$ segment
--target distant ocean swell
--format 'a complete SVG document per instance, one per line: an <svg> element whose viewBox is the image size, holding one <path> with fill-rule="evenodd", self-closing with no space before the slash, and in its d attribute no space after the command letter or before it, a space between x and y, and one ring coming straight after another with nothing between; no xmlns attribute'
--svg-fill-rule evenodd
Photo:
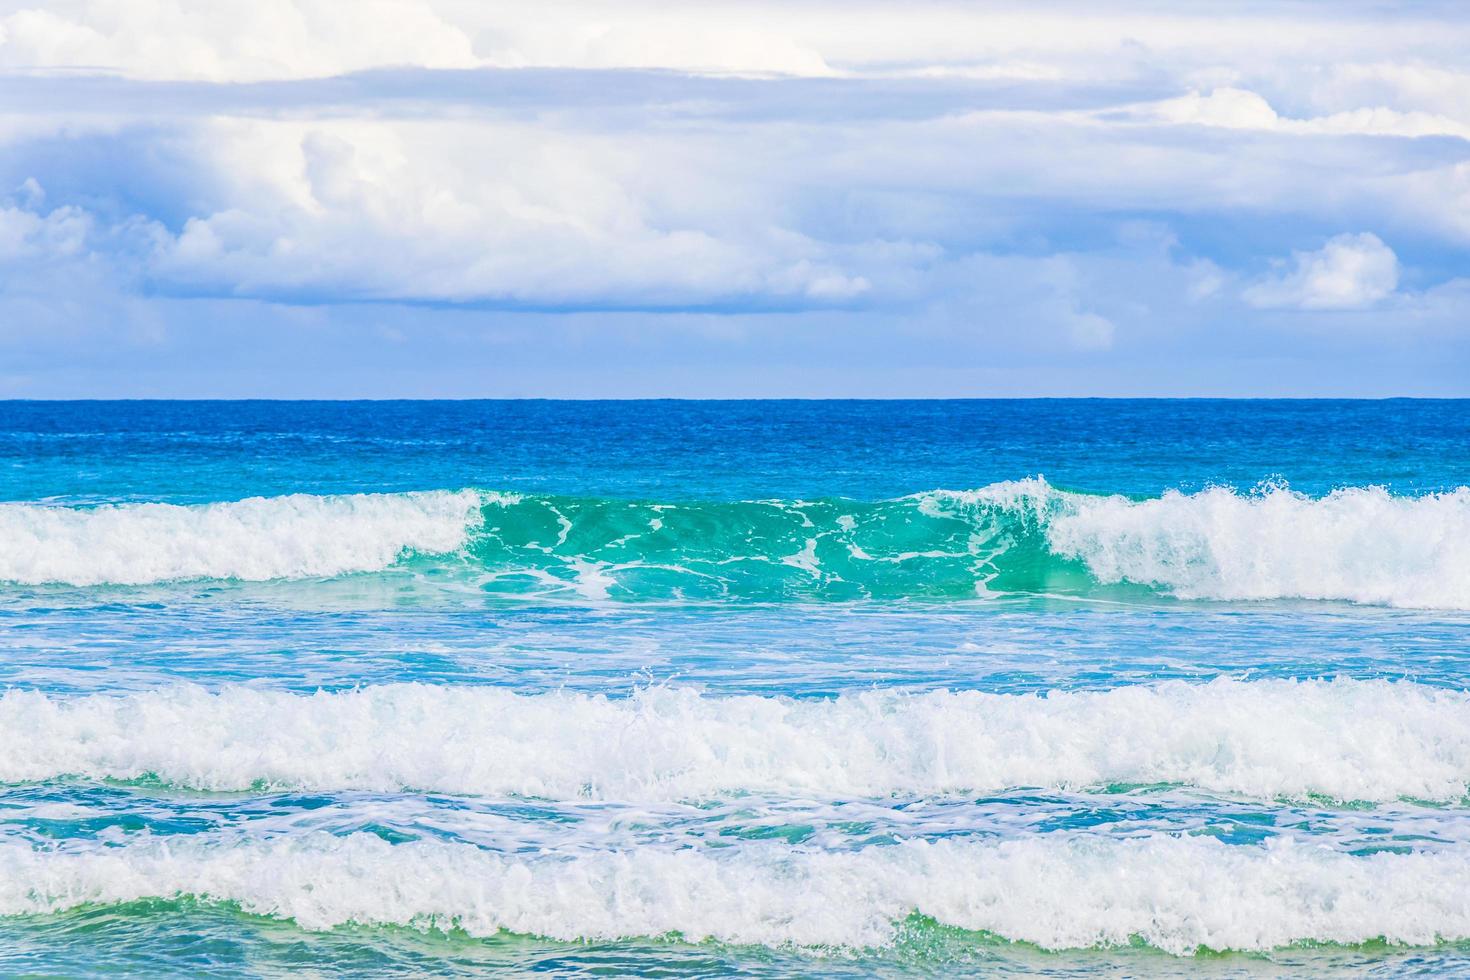
<svg viewBox="0 0 1470 980"><path fill-rule="evenodd" d="M858 949L892 944L913 915L936 925L1059 949L1125 945L1137 939L1178 956L1212 950L1266 950L1303 942L1431 944L1470 938L1470 849L1353 856L1287 837L1264 845L1227 845L1209 838L1146 834L1126 839L1049 833L1002 841L912 841L825 853L754 841L717 849L593 851L569 855L505 854L433 839L391 844L370 833L336 836L318 832L267 839L204 835L111 846L86 841L45 849L19 843L0 844L0 915L30 915L153 899L221 902L318 930L348 923L462 930L477 937L506 931L566 940L680 936L689 941Z"/></svg>
<svg viewBox="0 0 1470 980"><path fill-rule="evenodd" d="M234 686L213 693L191 685L123 695L58 696L17 690L0 695L0 782L19 783L69 776L128 781L147 780L201 790L417 791L569 800L654 801L698 800L748 792L826 799L983 794L1024 787L1087 791L1119 786L1173 784L1267 800L1310 797L1381 802L1403 799L1455 803L1470 793L1470 694L1403 682L1221 679L1201 684L1178 682L1041 696L953 692L861 692L830 699L704 695L687 688L649 688L624 699L564 692L525 695L488 687L399 684L304 695Z"/></svg>
<svg viewBox="0 0 1470 980"><path fill-rule="evenodd" d="M1144 587L1187 600L1323 599L1405 607L1470 610L1470 490L1402 497L1376 487L1342 489L1316 499L1276 486L1245 494L1221 488L1140 500L1060 491L1038 478L964 491L935 491L878 503L837 500L654 503L496 493L473 490L331 496L296 495L189 506L153 503L74 507L19 503L0 504L0 580L19 585L136 585L195 579L308 579L429 567L453 569L455 581L494 593L605 600L838 600L872 598L961 599L996 593L1131 594Z"/></svg>

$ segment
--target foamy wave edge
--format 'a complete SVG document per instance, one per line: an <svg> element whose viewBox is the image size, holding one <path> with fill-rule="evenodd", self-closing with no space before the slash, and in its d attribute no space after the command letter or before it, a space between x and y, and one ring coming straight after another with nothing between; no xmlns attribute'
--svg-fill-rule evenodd
<svg viewBox="0 0 1470 980"><path fill-rule="evenodd" d="M1117 946L1138 939L1172 954L1189 955L1202 949L1262 951L1306 941L1355 944L1378 940L1418 946L1470 938L1470 850L1352 856L1288 838L1263 846L1231 846L1210 839L1159 835L1130 839L1045 835L1002 841L914 841L843 852L814 852L755 842L720 851L610 851L563 857L499 854L468 845L427 840L393 844L365 832L344 837L316 833L270 839L200 840L174 837L119 847L43 851L19 844L0 845L0 915L48 914L83 905L186 897L235 905L247 912L289 919L310 930L351 923L462 930L478 937L505 931L565 940L665 937L773 946L872 948L894 943L906 918L917 913L943 925L1057 949Z"/></svg>
<svg viewBox="0 0 1470 980"><path fill-rule="evenodd" d="M1135 501L1118 496L1094 497L1071 495L1048 513L1044 534L1053 555L1081 560L1100 583L1130 582L1161 587L1184 599L1243 600L1289 599L1334 600L1410 608L1470 610L1470 488L1412 497L1397 496L1380 487L1343 488L1318 499L1275 485L1247 495L1219 487L1188 495L1170 490L1158 498Z"/></svg>
<svg viewBox="0 0 1470 980"><path fill-rule="evenodd" d="M194 505L148 503L61 507L16 503L0 504L0 579L20 584L135 585L187 579L231 579L255 581L332 576L386 569L408 552L443 554L461 550L479 521L484 495L468 490L325 496L303 494Z"/></svg>
<svg viewBox="0 0 1470 980"><path fill-rule="evenodd" d="M0 781L19 783L68 776L129 780L152 779L199 789L411 790L572 800L679 801L747 792L835 799L994 792L1021 787L1084 791L1118 785L1176 784L1264 799L1322 797L1348 801L1460 801L1470 790L1470 694L1404 682L1220 679L1198 685L1180 682L1041 696L974 692L861 691L825 701L756 696L706 696L688 688L656 687L622 698L567 692L517 694L500 688L403 684L307 695L235 686L215 692L184 686L125 695L55 696L11 689L0 698Z"/></svg>

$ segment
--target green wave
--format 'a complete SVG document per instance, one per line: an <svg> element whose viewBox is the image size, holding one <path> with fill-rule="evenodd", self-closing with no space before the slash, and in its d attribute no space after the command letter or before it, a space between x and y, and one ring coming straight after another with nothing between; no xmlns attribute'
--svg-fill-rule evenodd
<svg viewBox="0 0 1470 980"><path fill-rule="evenodd" d="M711 502L668 504L554 496L490 496L466 550L486 592L571 594L600 599L754 600L961 599L1001 592L1083 592L1099 588L1083 562L1053 555L1045 539L1046 495L984 500L972 494L933 494L869 503L849 500Z"/></svg>

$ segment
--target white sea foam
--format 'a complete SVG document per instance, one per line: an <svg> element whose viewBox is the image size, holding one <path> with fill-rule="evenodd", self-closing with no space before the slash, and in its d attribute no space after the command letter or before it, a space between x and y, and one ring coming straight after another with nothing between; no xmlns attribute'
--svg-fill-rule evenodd
<svg viewBox="0 0 1470 980"><path fill-rule="evenodd" d="M761 842L714 850L629 850L556 857L495 853L460 844L425 840L392 845L368 833L341 837L314 833L270 839L166 838L122 847L84 846L38 850L22 844L0 845L0 914L50 913L80 905L182 897L235 903L248 912L286 918L312 930L353 922L455 928L483 937L505 930L566 940L669 935L746 944L869 947L892 943L904 918L916 912L948 925L1059 949L1125 944L1134 936L1176 955L1211 949L1264 950L1308 940L1354 944L1377 939L1415 945L1470 938L1470 850L1459 848L1404 854L1351 855L1286 838L1264 846L1230 846L1208 838L1153 835L1126 839L1048 834L1003 841L917 841L845 851L814 851Z"/></svg>
<svg viewBox="0 0 1470 980"><path fill-rule="evenodd" d="M317 496L302 494L188 506L150 503L74 508L12 503L0 505L0 580L27 584L62 583L75 585L142 584L179 579L204 578L255 580L325 576L386 569L406 551L445 553L461 550L480 515L481 496L473 491Z"/></svg>
<svg viewBox="0 0 1470 980"><path fill-rule="evenodd" d="M1316 498L1276 485L1249 494L1219 487L1192 494L1169 491L1157 498L1134 500L1121 496L1093 496L1056 490L1040 478L994 484L978 490L920 495L921 505L933 512L976 507L1006 513L1042 532L1049 550L1059 557L1081 560L1100 583L1128 582L1163 587L1182 598L1224 600L1305 599L1341 600L1412 608L1470 609L1470 488L1418 496L1397 496L1380 487L1344 488Z"/></svg>
<svg viewBox="0 0 1470 980"><path fill-rule="evenodd" d="M523 695L488 687L394 684L310 696L232 686L215 693L189 686L125 695L54 696L14 689L0 697L0 781L33 781L69 774L122 779L152 777L214 791L263 785L311 789L399 789L571 799L662 801L706 798L742 791L833 799L917 794L978 793L1025 786L1081 790L1114 784L1181 784L1262 798L1320 795L1345 800L1462 799L1470 788L1470 694L1398 681L1218 680L1037 696L958 692L862 692L827 701L753 696L710 697L686 688L651 688L624 699L568 692Z"/></svg>
<svg viewBox="0 0 1470 980"><path fill-rule="evenodd" d="M1071 506L1049 517L1046 538L1055 554L1082 559L1101 582L1129 581L1164 586L1183 598L1243 600L1282 598L1333 599L1404 607L1470 609L1470 489L1413 497L1394 496L1381 488L1350 488L1315 499L1281 487L1245 496L1221 487L1190 495L1168 492L1160 498L1135 502L1121 497L1071 497Z"/></svg>

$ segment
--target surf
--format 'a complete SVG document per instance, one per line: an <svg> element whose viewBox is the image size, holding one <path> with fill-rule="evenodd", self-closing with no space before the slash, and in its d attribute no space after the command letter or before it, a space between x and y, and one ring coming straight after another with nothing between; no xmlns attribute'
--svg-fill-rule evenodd
<svg viewBox="0 0 1470 980"><path fill-rule="evenodd" d="M831 951L890 947L917 918L938 926L1054 950L1117 947L1141 943L1184 957L1205 950L1264 951L1304 943L1428 945L1470 939L1470 851L1463 847L1405 854L1348 855L1288 837L1263 846L1228 845L1208 838L1152 834L1123 839L1092 835L1038 834L1011 840L917 840L829 853L753 841L716 849L582 851L569 854L502 853L428 838L393 844L369 832L342 836L310 832L274 838L175 835L116 847L80 842L61 849L0 842L0 915L31 916L150 900L226 903L252 914L287 919L306 929L394 925L488 937L504 932L573 941L645 937Z"/></svg>
<svg viewBox="0 0 1470 980"><path fill-rule="evenodd" d="M1094 596L1130 601L1154 596L1193 601L1331 600L1392 607L1470 610L1470 489L1403 497L1378 487L1343 488L1316 498L1273 484L1247 493L1222 487L1141 499L1061 490L1035 477L967 491L936 490L881 502L844 499L656 502L463 490L329 496L295 495L206 504L147 503L73 507L23 503L0 504L0 581L26 586L132 586L194 580L267 581L400 573L422 584L430 578L489 595L575 601L741 601L972 600L1007 594Z"/></svg>
<svg viewBox="0 0 1470 980"><path fill-rule="evenodd" d="M11 689L0 696L0 781L17 784L64 777L153 782L200 790L416 791L548 799L657 802L707 799L747 793L825 799L881 798L998 793L1018 787L1100 792L1119 785L1173 785L1268 800L1287 798L1382 802L1404 799L1455 803L1470 793L1470 694L1407 682L1219 679L1204 683L1167 682L1091 691L999 695L973 691L863 691L823 700L751 695L711 696L687 687L646 687L625 698L561 691L527 695L485 686L392 684L304 695L232 685L212 691L189 684L134 693L66 696Z"/></svg>
<svg viewBox="0 0 1470 980"><path fill-rule="evenodd" d="M0 578L17 584L138 585L180 580L209 579L261 580L324 577L386 569L409 552L450 553L463 548L478 519L482 497L472 491L328 496L301 494L198 505L147 503L68 507L14 503L0 504Z"/></svg>

